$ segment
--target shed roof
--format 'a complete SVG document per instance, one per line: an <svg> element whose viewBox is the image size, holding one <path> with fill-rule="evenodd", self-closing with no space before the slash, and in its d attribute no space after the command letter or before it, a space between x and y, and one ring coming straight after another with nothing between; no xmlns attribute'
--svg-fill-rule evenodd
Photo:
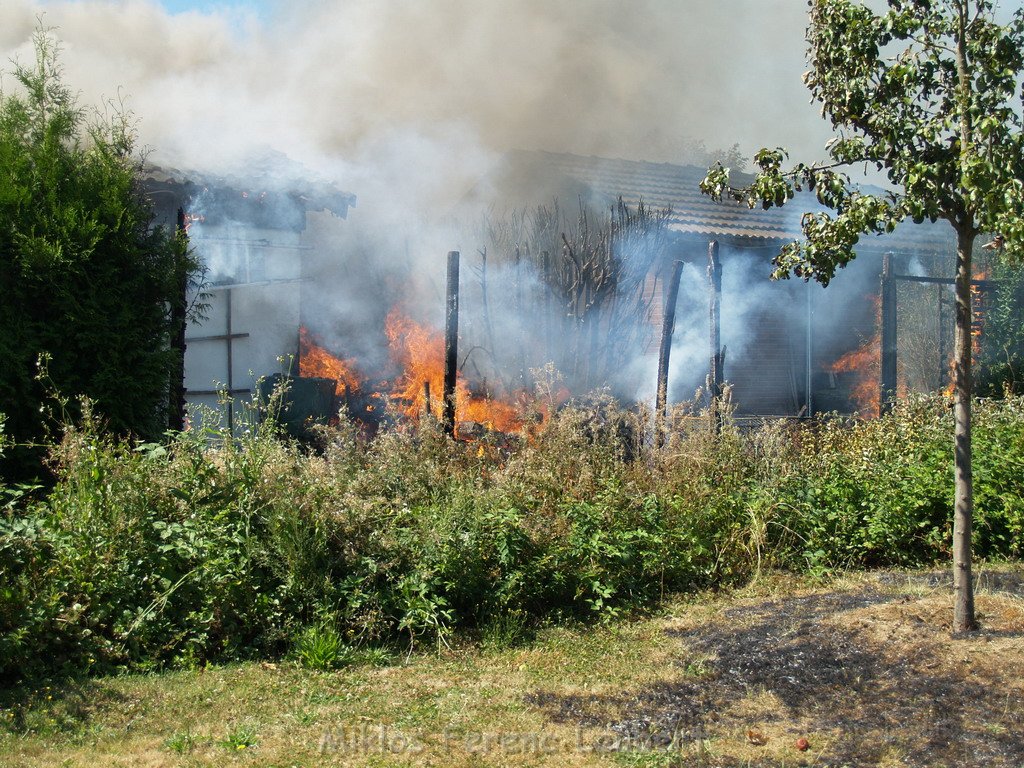
<svg viewBox="0 0 1024 768"><path fill-rule="evenodd" d="M619 197L632 206L643 200L645 205L671 210L670 228L677 232L713 238L733 238L739 242L776 241L779 245L801 237L800 218L805 211L825 210L811 193L804 191L782 208L753 209L731 200L717 202L700 192L699 184L707 171L701 167L545 152L516 150L506 155L500 175L529 181L530 189L578 189L593 204L612 205ZM952 229L943 222L916 225L907 221L892 234L879 237L865 236L861 246L874 250L919 251L947 251L955 246ZM541 199L529 201L533 204L547 202ZM740 182L751 177L736 176Z"/></svg>
<svg viewBox="0 0 1024 768"><path fill-rule="evenodd" d="M146 167L144 186L158 206L184 207L188 211L205 215L208 221L222 217L236 220L253 221L272 228L304 229L306 212L327 211L345 219L349 208L356 205L356 195L338 189L333 183L316 180L297 163L278 153L269 153L251 162L252 173L219 175L190 170L154 165Z"/></svg>

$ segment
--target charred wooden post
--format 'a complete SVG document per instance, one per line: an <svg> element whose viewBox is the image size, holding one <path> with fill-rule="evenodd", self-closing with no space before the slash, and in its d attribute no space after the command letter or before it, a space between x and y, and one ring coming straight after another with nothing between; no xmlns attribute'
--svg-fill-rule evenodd
<svg viewBox="0 0 1024 768"><path fill-rule="evenodd" d="M659 359L656 398L656 417L659 423L658 434L658 441L659 445L663 444L663 438L664 422L667 416L668 373L677 299L683 264L682 260L676 260L668 286L668 291L663 316L663 325Z"/></svg>
<svg viewBox="0 0 1024 768"><path fill-rule="evenodd" d="M459 293L459 251L450 251L448 255L447 265L445 355L443 389L443 410L442 421L444 430L450 437L454 437L455 427L458 331Z"/></svg>
<svg viewBox="0 0 1024 768"><path fill-rule="evenodd" d="M880 342L880 383L879 416L883 416L891 410L897 391L897 319L896 282L893 275L891 254L886 254L883 258L880 299L881 303L880 312L881 317Z"/></svg>
<svg viewBox="0 0 1024 768"><path fill-rule="evenodd" d="M431 396L430 383L429 379L423 381L424 416L432 416L432 409Z"/></svg>
<svg viewBox="0 0 1024 768"><path fill-rule="evenodd" d="M186 418L186 405L184 379L185 373L184 363L186 348L187 304L188 276L185 264L187 251L187 229L184 209L179 207L177 212L176 229L175 258L178 282L176 299L171 308L171 333L170 346L174 354L169 385L168 429L175 431L184 431Z"/></svg>
<svg viewBox="0 0 1024 768"><path fill-rule="evenodd" d="M709 413L712 429L716 434L720 432L722 427L721 399L724 385L724 351L721 345L721 323L722 267L719 258L719 245L717 241L710 241L708 248L709 308L710 332L710 348L711 352L708 385L710 401Z"/></svg>

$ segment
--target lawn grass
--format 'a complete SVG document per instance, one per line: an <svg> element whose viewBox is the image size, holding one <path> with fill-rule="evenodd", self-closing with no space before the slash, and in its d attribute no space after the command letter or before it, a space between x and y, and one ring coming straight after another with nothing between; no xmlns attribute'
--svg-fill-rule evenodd
<svg viewBox="0 0 1024 768"><path fill-rule="evenodd" d="M468 636L455 636L449 648L402 653L330 672L311 671L291 662L251 663L64 682L0 692L0 764L7 766L310 766L333 765L400 766L626 766L971 765L1018 765L1017 731L1024 695L1024 567L1004 566L983 571L977 600L985 630L966 639L949 637L951 594L940 573L852 574L828 583L771 574L742 590L674 599L653 615L622 618L611 624L546 627L518 647L485 647ZM794 743L803 736L811 747L800 753ZM945 709L965 708L951 720Z"/></svg>

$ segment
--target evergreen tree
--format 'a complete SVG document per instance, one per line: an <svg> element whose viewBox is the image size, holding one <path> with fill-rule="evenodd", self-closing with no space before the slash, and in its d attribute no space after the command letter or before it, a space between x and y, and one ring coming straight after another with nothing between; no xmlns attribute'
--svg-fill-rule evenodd
<svg viewBox="0 0 1024 768"><path fill-rule="evenodd" d="M153 212L141 186L142 158L135 152L135 138L128 117L120 112L89 119L61 78L57 44L46 29L35 32L35 60L31 66L14 65L16 92L0 94L0 410L6 414L6 431L18 444L8 455L3 474L22 478L38 472L39 451L29 447L45 436L46 387L51 386L69 398L72 417L79 394L88 396L113 431L148 438L158 437L166 428L169 379L178 353L168 346L182 282L197 269L180 236L153 225ZM47 386L37 377L37 362L42 354L49 357Z"/></svg>

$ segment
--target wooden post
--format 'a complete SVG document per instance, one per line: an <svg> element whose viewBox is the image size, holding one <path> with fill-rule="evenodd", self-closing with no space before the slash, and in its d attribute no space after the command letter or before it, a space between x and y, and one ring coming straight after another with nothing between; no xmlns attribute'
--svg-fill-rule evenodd
<svg viewBox="0 0 1024 768"><path fill-rule="evenodd" d="M881 283L880 332L880 384L879 417L889 412L896 397L897 385L897 349L896 282L893 277L891 254L884 254Z"/></svg>
<svg viewBox="0 0 1024 768"><path fill-rule="evenodd" d="M722 267L719 258L719 245L717 241L710 241L708 249L709 309L710 343L710 368L708 382L710 405L709 413L712 429L717 435L722 429L721 399L724 382L724 352L721 346L720 311L722 291Z"/></svg>
<svg viewBox="0 0 1024 768"><path fill-rule="evenodd" d="M424 416L432 416L432 411L430 382L429 379L423 381L424 412Z"/></svg>
<svg viewBox="0 0 1024 768"><path fill-rule="evenodd" d="M179 282L177 288L178 294L171 309L171 331L170 346L175 355L170 373L168 413L168 430L181 431L185 429L186 409L184 377L185 373L184 361L186 348L187 305L188 277L184 264L187 251L187 233L184 208L179 207L177 211L175 253L175 269L179 272L176 276Z"/></svg>
<svg viewBox="0 0 1024 768"><path fill-rule="evenodd" d="M664 421L667 416L667 397L668 373L677 299L683 264L682 260L676 260L668 287L666 303L663 309L663 327L659 358L656 400L656 417L659 423L658 438L659 445L663 444L663 436Z"/></svg>
<svg viewBox="0 0 1024 768"><path fill-rule="evenodd" d="M442 419L444 432L454 438L456 409L457 349L458 335L459 289L459 251L450 251L448 255L447 265L445 355L443 389L443 414Z"/></svg>
<svg viewBox="0 0 1024 768"><path fill-rule="evenodd" d="M227 375L226 386L228 395L226 399L229 434L234 435L234 401L233 362L233 345L232 304L232 289L229 285L225 290L226 314L226 339Z"/></svg>
<svg viewBox="0 0 1024 768"><path fill-rule="evenodd" d="M805 414L808 419L813 418L814 414L813 385L813 300L812 284L809 280L806 284L806 343L805 347L806 361L806 376L805 385L806 389Z"/></svg>
<svg viewBox="0 0 1024 768"><path fill-rule="evenodd" d="M940 284L936 285L938 314L937 327L938 367L939 375L937 389L944 389L949 375L950 369L945 342L944 326L945 322L944 309L944 286Z"/></svg>

